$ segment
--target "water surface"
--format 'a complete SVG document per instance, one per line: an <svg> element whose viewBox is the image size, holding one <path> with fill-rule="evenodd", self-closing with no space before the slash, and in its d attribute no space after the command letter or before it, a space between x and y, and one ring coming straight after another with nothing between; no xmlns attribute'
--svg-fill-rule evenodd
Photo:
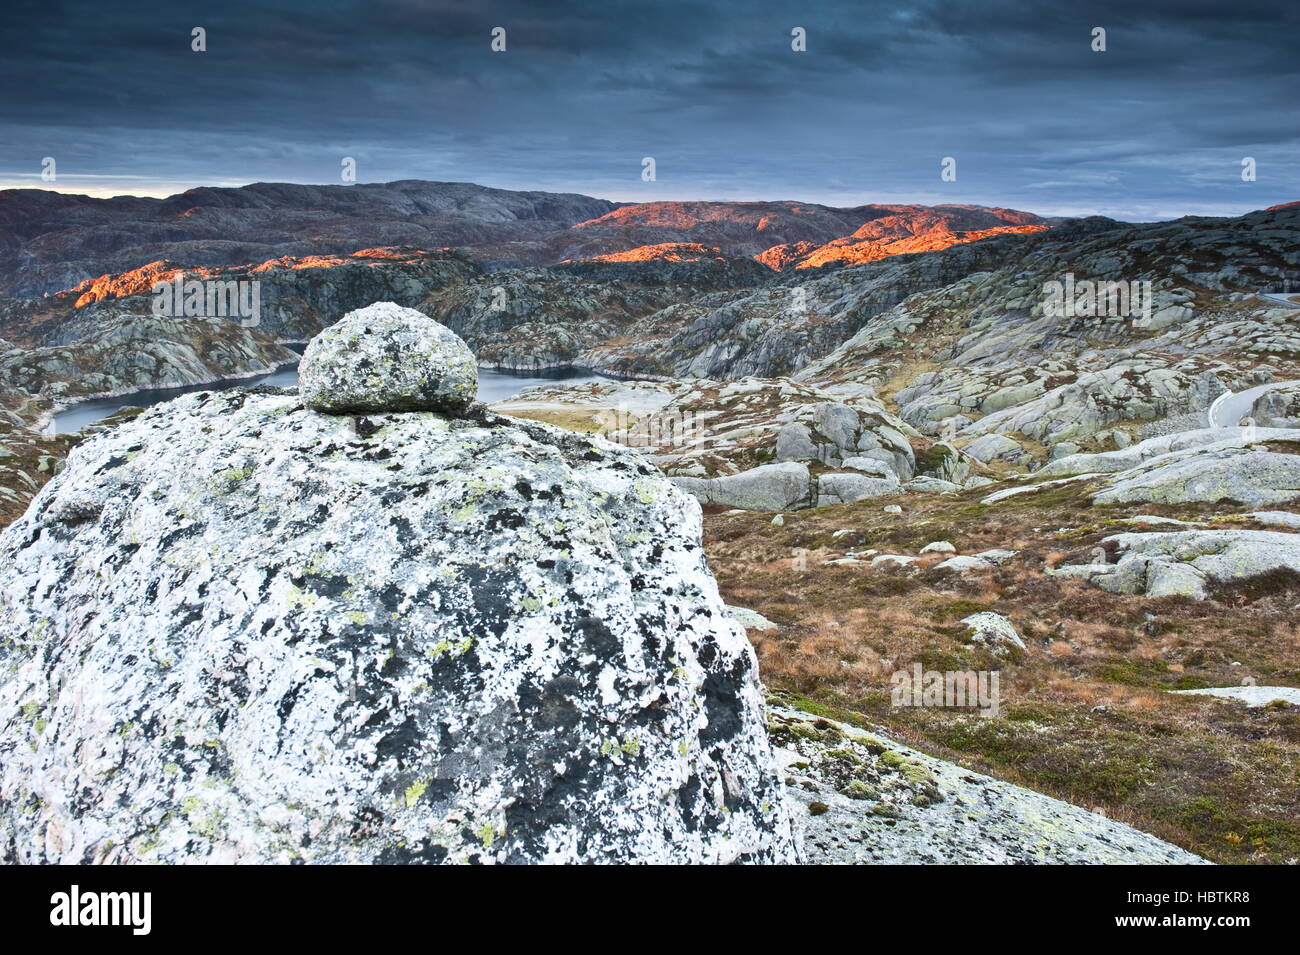
<svg viewBox="0 0 1300 955"><path fill-rule="evenodd" d="M165 389L147 389L118 396L91 400L74 405L55 415L53 425L57 433L72 432L102 419L127 406L146 407L190 393L260 385L279 387L298 387L298 371L296 363L263 376L221 380L204 384ZM524 375L492 370L479 369L478 400L490 403L510 398L527 388L560 380L579 382L601 380L601 376L582 371L536 372Z"/></svg>

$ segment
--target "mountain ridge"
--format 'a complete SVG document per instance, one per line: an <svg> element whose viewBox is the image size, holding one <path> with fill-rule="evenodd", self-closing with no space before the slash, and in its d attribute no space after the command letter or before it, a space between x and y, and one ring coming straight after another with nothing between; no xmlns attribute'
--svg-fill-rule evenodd
<svg viewBox="0 0 1300 955"><path fill-rule="evenodd" d="M163 260L201 267L249 265L284 256L347 255L362 249L394 247L461 251L489 269L545 266L633 253L635 258L654 258L648 247L689 244L715 248L724 256L754 258L779 271L789 265L851 264L905 251L927 251L1009 230L1046 229L1060 221L1023 211L970 205L870 204L841 208L793 200L744 202L699 200L623 203L572 193L504 190L470 183L400 180L388 183L344 185L256 183L240 187L199 187L161 199L123 196L104 199L32 189L0 190L0 297L35 298Z"/></svg>

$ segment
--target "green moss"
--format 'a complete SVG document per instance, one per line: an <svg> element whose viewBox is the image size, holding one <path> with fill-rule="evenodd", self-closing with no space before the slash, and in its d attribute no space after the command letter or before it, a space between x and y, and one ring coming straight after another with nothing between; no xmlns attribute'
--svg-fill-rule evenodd
<svg viewBox="0 0 1300 955"><path fill-rule="evenodd" d="M905 761L905 758L897 752L892 750L887 750L880 755L880 761L887 767L891 769L897 769L901 767Z"/></svg>
<svg viewBox="0 0 1300 955"><path fill-rule="evenodd" d="M964 599L953 600L936 599L923 602L920 608L935 621L944 623L956 621L976 613L990 611L994 608L992 604Z"/></svg>
<svg viewBox="0 0 1300 955"><path fill-rule="evenodd" d="M844 762L853 765L860 765L862 761L860 757L851 750L844 748L828 749L824 754L826 758Z"/></svg>
<svg viewBox="0 0 1300 955"><path fill-rule="evenodd" d="M1100 665L1093 671L1093 677L1101 681L1141 688L1158 688L1167 684L1160 678L1168 673L1168 666L1164 661L1157 659L1142 661L1127 659L1116 659Z"/></svg>
<svg viewBox="0 0 1300 955"><path fill-rule="evenodd" d="M937 786L937 779L924 764L914 760L905 760L898 766L905 779L914 785Z"/></svg>
<svg viewBox="0 0 1300 955"><path fill-rule="evenodd" d="M839 791L844 795L850 798L862 800L878 798L879 793L876 789L863 781L855 779L851 781Z"/></svg>
<svg viewBox="0 0 1300 955"><path fill-rule="evenodd" d="M823 802L815 801L810 803L808 808L810 815L818 816L824 814L829 811L829 806Z"/></svg>

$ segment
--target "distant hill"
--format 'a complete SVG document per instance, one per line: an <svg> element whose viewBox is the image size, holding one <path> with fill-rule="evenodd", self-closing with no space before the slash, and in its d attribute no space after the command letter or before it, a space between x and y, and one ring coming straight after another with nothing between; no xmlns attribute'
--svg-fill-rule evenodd
<svg viewBox="0 0 1300 955"><path fill-rule="evenodd" d="M775 269L859 263L897 253L933 250L1007 231L1038 231L1052 221L1026 212L970 206L873 205L839 208L799 202L663 202L623 204L576 194L502 190L472 184L406 180L389 183L330 186L262 183L236 188L199 187L164 199L125 197L102 199L30 189L0 191L0 296L30 298L66 290L107 275L120 275L161 260L201 267L246 265L284 256L343 255L367 248L459 249L488 268L548 265L570 260L681 258L684 246L702 247L707 254L754 258Z"/></svg>

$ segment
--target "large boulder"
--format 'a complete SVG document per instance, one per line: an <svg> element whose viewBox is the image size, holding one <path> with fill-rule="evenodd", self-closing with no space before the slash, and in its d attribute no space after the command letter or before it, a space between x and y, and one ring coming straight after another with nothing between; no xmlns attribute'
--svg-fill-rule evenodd
<svg viewBox="0 0 1300 955"><path fill-rule="evenodd" d="M1300 496L1300 455L1257 447L1218 446L1168 454L1113 476L1106 486L1092 496L1097 504L1138 503L1176 504L1194 502L1234 501L1252 507L1281 504Z"/></svg>
<svg viewBox="0 0 1300 955"><path fill-rule="evenodd" d="M1196 529L1187 531L1127 533L1110 536L1103 541L1116 554L1116 561L1066 565L1047 571L1048 575L1084 579L1108 591L1124 594L1141 594L1149 597L1182 596L1203 600L1214 586L1231 585L1277 571L1300 572L1300 535L1284 532L1231 529L1209 530Z"/></svg>
<svg viewBox="0 0 1300 955"><path fill-rule="evenodd" d="M831 466L844 466L844 461L858 457L874 459L886 465L892 473L903 479L913 477L916 465L914 453L906 437L898 428L906 426L882 411L859 410L842 403L826 401L810 405L799 411L797 419L783 426L777 434L776 457L778 462L818 462Z"/></svg>
<svg viewBox="0 0 1300 955"><path fill-rule="evenodd" d="M826 473L817 477L817 506L825 506L841 503L848 503L869 498L901 493L903 489L896 477L870 477L862 474L842 473Z"/></svg>
<svg viewBox="0 0 1300 955"><path fill-rule="evenodd" d="M676 477L672 479L677 486L691 493L701 502L735 508L765 511L782 511L812 506L815 498L814 483L808 468L797 461L765 465L734 474L713 478Z"/></svg>
<svg viewBox="0 0 1300 955"><path fill-rule="evenodd" d="M1289 382L1280 384L1266 391L1256 399L1251 408L1249 417L1258 427L1291 429L1300 427L1300 382Z"/></svg>
<svg viewBox="0 0 1300 955"><path fill-rule="evenodd" d="M382 411L363 418L313 413L291 391L198 393L161 405L82 444L0 542L0 862L782 862L796 855L765 729L755 659L742 629L728 614L702 555L700 508L633 452L596 439L470 409L466 418Z"/></svg>
<svg viewBox="0 0 1300 955"><path fill-rule="evenodd" d="M381 301L349 313L309 342L299 367L300 388L305 405L311 410L329 413L365 413L379 411L433 411L456 414L467 409L476 397L478 380L477 364L473 353L456 334L416 310Z"/></svg>

